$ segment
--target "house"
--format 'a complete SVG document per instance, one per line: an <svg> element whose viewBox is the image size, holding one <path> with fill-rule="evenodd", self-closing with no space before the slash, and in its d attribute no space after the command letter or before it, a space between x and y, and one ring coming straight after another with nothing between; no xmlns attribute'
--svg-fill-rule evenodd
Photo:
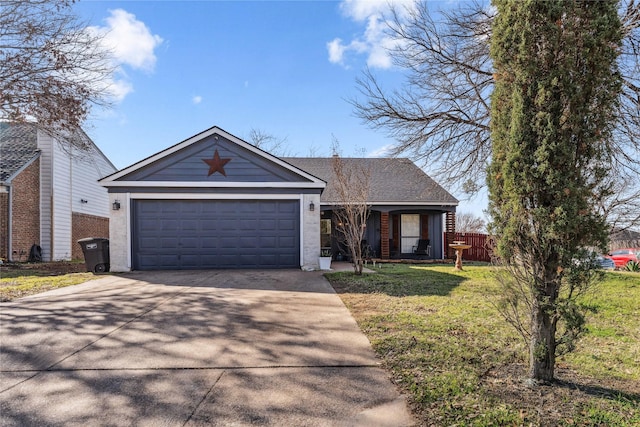
<svg viewBox="0 0 640 427"><path fill-rule="evenodd" d="M458 202L455 198L407 158L341 158L345 170L369 171L369 194L367 203L369 207L369 215L364 236L372 255L381 259L400 258L444 259L445 255L443 237L445 231L443 215L454 214ZM328 183L320 199L321 231L321 246L332 250L333 254L347 255L336 232L336 217L333 211L341 203L335 185L336 180L332 164L333 158L284 158L287 162L316 176ZM430 251L416 254L419 241L428 241Z"/></svg>
<svg viewBox="0 0 640 427"><path fill-rule="evenodd" d="M640 232L631 229L627 229L621 230L614 229L610 235L610 240L609 249L610 251L618 249L627 248L633 248L640 247Z"/></svg>
<svg viewBox="0 0 640 427"><path fill-rule="evenodd" d="M217 127L213 127L102 179L100 183L108 189L112 208L110 219L110 262L112 271L172 269L245 268L317 268L321 245L321 226L331 207L331 186L322 178L323 172L312 167L313 159L282 159L265 152ZM408 246L407 239L427 235L437 247L441 241L443 212L455 211L457 201L410 162L388 159L387 175L376 175L375 205L371 219L370 241L374 242L378 234L394 236ZM384 254L385 242L383 238L379 249ZM393 199L393 193L404 194L400 199ZM441 256L441 248L433 252L434 257ZM398 175L399 169L412 169ZM384 184L398 187L384 189Z"/></svg>
<svg viewBox="0 0 640 427"><path fill-rule="evenodd" d="M76 241L85 237L108 237L109 208L107 190L98 184L98 179L117 170L85 133L80 130L75 137L81 139L84 149L71 147L31 123L19 123L0 122L0 258L16 261L27 261L32 245L41 246L43 261L82 259L82 251Z"/></svg>

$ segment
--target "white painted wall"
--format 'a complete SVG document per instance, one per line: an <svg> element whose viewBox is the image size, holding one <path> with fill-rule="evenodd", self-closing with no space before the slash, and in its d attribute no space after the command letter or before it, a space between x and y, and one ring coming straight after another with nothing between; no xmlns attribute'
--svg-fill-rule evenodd
<svg viewBox="0 0 640 427"><path fill-rule="evenodd" d="M302 258L301 262L303 270L319 269L319 257L321 249L320 234L320 194L305 194L302 199L302 245ZM309 207L312 202L315 206L314 211L310 211Z"/></svg>
<svg viewBox="0 0 640 427"><path fill-rule="evenodd" d="M130 213L130 201L129 194L117 193L113 193L109 195L110 205L118 199L121 207L118 211L110 210L109 232L110 266L110 271L115 272L125 272L131 270L130 257L130 237L129 239L130 225L129 221Z"/></svg>

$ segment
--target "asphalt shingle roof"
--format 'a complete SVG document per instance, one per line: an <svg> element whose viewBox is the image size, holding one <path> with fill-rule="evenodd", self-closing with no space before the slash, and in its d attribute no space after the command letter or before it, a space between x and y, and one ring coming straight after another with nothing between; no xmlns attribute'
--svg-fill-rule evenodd
<svg viewBox="0 0 640 427"><path fill-rule="evenodd" d="M4 182L8 179L12 177L14 173L36 156L39 151L37 147L37 131L36 126L29 124L20 124L0 122L0 182Z"/></svg>
<svg viewBox="0 0 640 427"><path fill-rule="evenodd" d="M346 168L363 167L371 171L369 202L379 204L410 203L417 203L451 205L456 205L459 201L437 183L407 158L341 158ZM327 186L321 196L321 201L327 203L335 203L339 201L335 188L332 184L335 180L332 164L332 158L307 158L287 157L281 159L327 182Z"/></svg>

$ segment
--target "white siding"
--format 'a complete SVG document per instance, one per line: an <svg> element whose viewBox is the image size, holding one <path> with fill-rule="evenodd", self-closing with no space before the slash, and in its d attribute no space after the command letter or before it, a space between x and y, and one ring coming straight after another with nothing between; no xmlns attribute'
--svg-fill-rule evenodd
<svg viewBox="0 0 640 427"><path fill-rule="evenodd" d="M52 261L71 259L72 248L71 247L71 159L68 153L62 149L58 143L53 143L53 181L52 232L53 236Z"/></svg>
<svg viewBox="0 0 640 427"><path fill-rule="evenodd" d="M52 218L52 209L51 202L53 194L52 172L53 162L53 139L47 134L38 129L37 136L37 143L38 147L41 151L40 164L40 244L44 261L51 261Z"/></svg>
<svg viewBox="0 0 640 427"><path fill-rule="evenodd" d="M38 147L41 151L40 172L41 247L43 248L43 260L70 260L72 252L72 212L76 212L109 218L109 197L106 189L98 184L97 180L115 171L115 169L96 147L91 144L89 151L79 154L75 151L64 148L48 134L38 130Z"/></svg>
<svg viewBox="0 0 640 427"><path fill-rule="evenodd" d="M98 184L98 180L116 171L97 149L91 147L90 151L79 153L75 152L73 156L72 169L72 192L71 209L74 212L103 217L109 217L110 211L110 206L108 194L106 188Z"/></svg>

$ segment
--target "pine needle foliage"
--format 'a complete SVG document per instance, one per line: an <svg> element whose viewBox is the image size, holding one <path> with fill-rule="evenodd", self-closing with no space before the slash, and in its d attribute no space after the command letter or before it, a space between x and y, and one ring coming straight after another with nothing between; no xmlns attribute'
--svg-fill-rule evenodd
<svg viewBox="0 0 640 427"><path fill-rule="evenodd" d="M575 297L595 281L598 275L590 273L591 261L577 262L585 257L584 248L593 247L605 251L609 227L597 208L601 198L612 192L606 178L610 170L608 144L613 128L622 81L617 63L622 36L616 1L538 0L493 0L498 13L493 21L491 47L495 85L491 100L492 161L488 170L489 210L493 219L490 228L496 239L496 253L502 265L510 274L505 276L505 299L518 298L528 317L528 337L530 341L530 376L532 380L551 381L554 377L555 357L560 348L570 349L583 330L584 318L581 307L575 303ZM505 304L514 308L514 301Z"/></svg>

